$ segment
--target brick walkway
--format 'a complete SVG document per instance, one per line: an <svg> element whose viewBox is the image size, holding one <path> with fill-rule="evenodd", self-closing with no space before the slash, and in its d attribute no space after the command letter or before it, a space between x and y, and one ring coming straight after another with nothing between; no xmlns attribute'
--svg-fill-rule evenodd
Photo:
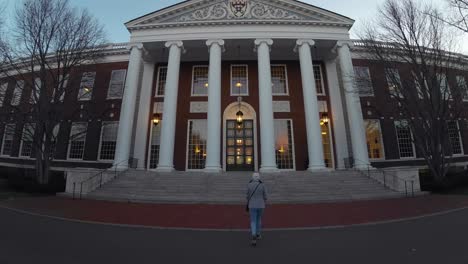
<svg viewBox="0 0 468 264"><path fill-rule="evenodd" d="M34 197L32 198L22 198L0 202L0 206L12 208L50 216L87 221L118 224L149 226L168 228L223 229L248 229L248 218L243 206L235 205L174 205L140 204L88 200L75 200L59 197ZM327 203L300 205L272 205L267 208L264 220L265 228L273 229L278 228L303 228L337 226L343 226L401 219L426 215L461 208L468 207L468 196L450 196L433 195L413 198L335 203Z"/></svg>

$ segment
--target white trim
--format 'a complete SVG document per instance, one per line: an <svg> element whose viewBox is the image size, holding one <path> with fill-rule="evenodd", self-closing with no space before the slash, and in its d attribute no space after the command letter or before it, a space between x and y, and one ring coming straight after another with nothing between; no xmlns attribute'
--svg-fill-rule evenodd
<svg viewBox="0 0 468 264"><path fill-rule="evenodd" d="M321 78L322 92L323 93L318 93L318 90L317 92L317 96L327 96L324 80L324 77L322 64L318 63L319 64L313 64L313 67L311 68L314 68L314 66L319 66L320 74ZM314 69L312 73L313 75L314 73ZM314 75L314 78L316 81L315 77Z"/></svg>
<svg viewBox="0 0 468 264"><path fill-rule="evenodd" d="M86 139L88 132L88 122L72 122L70 127L69 140L68 138L67 152L66 161L83 161L86 148ZM71 141L72 134L73 124L86 124L86 132L84 135L83 152L82 157L83 158L79 159L70 158L70 154L72 139Z"/></svg>
<svg viewBox="0 0 468 264"><path fill-rule="evenodd" d="M249 96L249 72L248 64L231 64L230 67L230 96ZM233 72L232 70L233 66L237 67L238 66L245 66L246 68L246 75L247 93L243 94L239 93L238 94L234 94L232 93L233 89L232 84L233 79L232 72ZM235 88L237 88L236 86Z"/></svg>
<svg viewBox="0 0 468 264"><path fill-rule="evenodd" d="M165 66L158 66L157 71L156 85L155 89L155 93L154 97L157 98L163 98L166 92L164 89L164 94L162 95L158 95L159 87L160 89L159 85L160 79L161 69L164 68L166 69L166 78L167 80L167 65ZM166 80L165 81L166 84Z"/></svg>
<svg viewBox="0 0 468 264"><path fill-rule="evenodd" d="M364 119L364 123L369 120L370 121L377 121L378 126L380 134L380 140L382 147L382 158L369 158L370 161L381 161L386 160L385 147L385 145L383 139L383 133L381 124L381 120L379 119ZM365 130L367 136L367 129L366 131ZM397 140L398 142L398 139Z"/></svg>
<svg viewBox="0 0 468 264"><path fill-rule="evenodd" d="M115 155L116 153L114 151L114 159L102 159L100 158L102 149L102 141L104 129L103 129L105 125L110 125L108 124L114 125L112 124L117 124L117 131L116 136L118 132L119 121L102 121L101 123L101 127L99 144L97 160L99 162L113 162L115 159ZM117 137L116 139L116 146L117 144Z"/></svg>
<svg viewBox="0 0 468 264"><path fill-rule="evenodd" d="M290 121L291 123L291 132L292 144L292 148L293 168L291 169L282 169L278 168L278 170L285 172L286 171L296 171L296 164L295 147L295 143L294 130L294 126L293 119L291 118L275 118L274 121L277 120L283 120ZM276 135L275 137L275 144L276 142ZM277 160L276 163L278 164Z"/></svg>
<svg viewBox="0 0 468 264"><path fill-rule="evenodd" d="M194 75L195 68L200 67L200 68L202 67L207 69L207 73L208 73L209 67L209 65L193 65L192 68L191 85L191 97L208 97L208 91L209 87L205 87L206 89L206 95L194 94ZM207 82L208 84L208 80L207 78Z"/></svg>
<svg viewBox="0 0 468 264"><path fill-rule="evenodd" d="M407 160L416 159L417 157L416 150L414 142L414 137L410 127L408 124L408 129L410 133L411 138L411 142L413 151L413 156L411 157L401 157L400 145L399 142L397 129L396 124L396 122L407 121L403 119L396 119L398 120L394 120L393 125L394 123L394 129L397 142L398 152L400 158L397 160Z"/></svg>
<svg viewBox="0 0 468 264"><path fill-rule="evenodd" d="M117 70L112 70L108 88L107 95L106 99L108 100L117 99L122 99L123 97L125 86L125 84L127 76L127 69L119 69ZM110 97L109 95L110 90L111 92L112 82L112 77L115 71L116 72L120 72L118 71L122 71L126 72L124 74L122 85L122 93L120 97Z"/></svg>
<svg viewBox="0 0 468 264"><path fill-rule="evenodd" d="M272 88L272 96L289 96L289 84L288 73L287 64L271 64L271 68L277 66L275 67L281 66L279 67L284 67L285 79L286 89L286 93L280 93L282 94L276 93L275 94ZM270 68L270 72L272 72L271 70ZM273 82L272 85L273 87Z"/></svg>

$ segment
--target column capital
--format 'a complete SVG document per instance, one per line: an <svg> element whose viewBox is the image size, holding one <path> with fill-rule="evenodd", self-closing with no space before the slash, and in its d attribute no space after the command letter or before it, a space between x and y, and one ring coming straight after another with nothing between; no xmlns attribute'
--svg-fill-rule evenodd
<svg viewBox="0 0 468 264"><path fill-rule="evenodd" d="M296 45L299 46L301 46L307 44L310 46L315 46L315 41L311 39L299 39L296 41Z"/></svg>
<svg viewBox="0 0 468 264"><path fill-rule="evenodd" d="M143 48L143 43L129 43L128 45L127 43L126 49L130 50L130 51L134 48L136 48L140 50L144 49Z"/></svg>
<svg viewBox="0 0 468 264"><path fill-rule="evenodd" d="M214 44L218 44L220 46L224 46L225 42L224 40L220 39L210 39L206 41L206 45L209 47L210 47Z"/></svg>
<svg viewBox="0 0 468 264"><path fill-rule="evenodd" d="M273 40L271 39L256 39L254 43L255 43L255 46L258 46L262 44L262 43L266 43L269 46L273 45Z"/></svg>
<svg viewBox="0 0 468 264"><path fill-rule="evenodd" d="M345 46L349 46L347 47L350 48L354 47L354 45L353 41L349 40L340 40L339 42L338 40L336 46L341 48L341 47Z"/></svg>
<svg viewBox="0 0 468 264"><path fill-rule="evenodd" d="M175 46L179 48L183 48L183 42L181 41L168 41L165 43L165 47L167 48L171 48L169 47Z"/></svg>

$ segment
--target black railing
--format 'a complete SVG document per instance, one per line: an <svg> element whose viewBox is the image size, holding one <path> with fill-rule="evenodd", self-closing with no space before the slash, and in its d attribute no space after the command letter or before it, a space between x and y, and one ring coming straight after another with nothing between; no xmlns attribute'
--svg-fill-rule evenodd
<svg viewBox="0 0 468 264"><path fill-rule="evenodd" d="M76 197L76 188L78 184L79 186L79 199L82 199L83 189L83 185L92 183L96 183L90 188L87 189L90 190L95 190L102 187L102 186L105 182L103 182L103 175L112 171L113 173L112 177L108 178L106 182L112 180L116 178L122 173L126 172L128 170L123 170L119 171L118 166L123 164L125 163L129 164L129 160L125 160L115 164L111 167L101 171L88 178L87 179L77 183L75 181L73 184L73 199L77 198Z"/></svg>

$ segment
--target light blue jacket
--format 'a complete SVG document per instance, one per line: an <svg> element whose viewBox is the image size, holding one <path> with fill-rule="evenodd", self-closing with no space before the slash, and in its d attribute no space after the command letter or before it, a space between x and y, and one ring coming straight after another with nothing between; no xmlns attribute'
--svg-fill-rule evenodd
<svg viewBox="0 0 468 264"><path fill-rule="evenodd" d="M265 184L260 181L256 180L252 180L248 185L246 199L247 197L247 201L251 195L252 196L249 203L249 208L260 209L261 209L265 208L265 204L268 197L267 190ZM258 184L260 184L255 192L256 193L253 193Z"/></svg>

